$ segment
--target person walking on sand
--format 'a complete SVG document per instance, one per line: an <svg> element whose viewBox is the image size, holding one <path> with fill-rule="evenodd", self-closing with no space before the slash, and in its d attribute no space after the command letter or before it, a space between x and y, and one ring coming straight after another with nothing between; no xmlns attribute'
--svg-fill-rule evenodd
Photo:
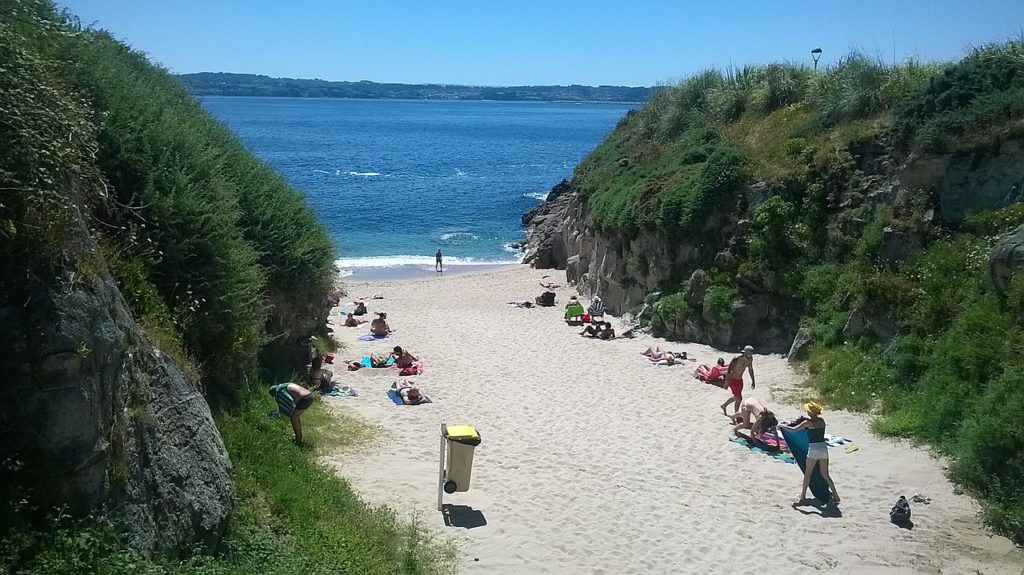
<svg viewBox="0 0 1024 575"><path fill-rule="evenodd" d="M815 468L819 469L821 476L825 479L832 494L832 503L837 504L841 501L829 472L829 465L828 449L825 437L826 424L821 416L822 406L814 401L804 404L804 408L809 417L801 417L798 424L794 426L779 425L787 430L792 431L803 429L807 430L809 442L800 497L796 504L801 506L806 500L806 494Z"/></svg>
<svg viewBox="0 0 1024 575"><path fill-rule="evenodd" d="M741 355L737 356L730 362L727 374L727 386L732 394L731 398L724 402L721 406L724 415L729 416L726 409L730 402L734 404L734 414L738 412L741 401L742 403L743 377L743 372L748 369L751 379L751 390L756 388L755 378L752 364L753 360L752 354L754 350L752 346L748 345L743 348Z"/></svg>
<svg viewBox="0 0 1024 575"><path fill-rule="evenodd" d="M314 398L310 391L299 385L292 383L283 383L269 387L269 394L276 399L279 413L290 418L292 426L296 444L303 444L301 420L302 414L313 404Z"/></svg>
<svg viewBox="0 0 1024 575"><path fill-rule="evenodd" d="M435 255L435 271L443 273L443 258L441 249L439 248Z"/></svg>

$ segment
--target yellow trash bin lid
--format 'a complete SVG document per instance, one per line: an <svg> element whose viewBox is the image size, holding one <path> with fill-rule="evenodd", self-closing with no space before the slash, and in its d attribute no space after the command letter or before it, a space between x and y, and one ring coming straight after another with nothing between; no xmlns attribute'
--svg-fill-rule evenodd
<svg viewBox="0 0 1024 575"><path fill-rule="evenodd" d="M478 445L481 441L479 434L474 426L466 425L445 425L445 435L448 440L468 445Z"/></svg>

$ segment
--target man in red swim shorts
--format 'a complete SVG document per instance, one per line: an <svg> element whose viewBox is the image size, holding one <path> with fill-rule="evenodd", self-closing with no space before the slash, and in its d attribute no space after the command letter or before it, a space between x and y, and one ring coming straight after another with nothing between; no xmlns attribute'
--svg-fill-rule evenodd
<svg viewBox="0 0 1024 575"><path fill-rule="evenodd" d="M732 359L729 365L727 375L727 386L733 395L720 406L724 414L728 416L726 408L730 402L734 404L734 414L738 412L742 400L743 380L743 371L748 370L751 377L751 390L756 388L755 378L752 365L753 361L753 347L748 345L743 348L742 354Z"/></svg>

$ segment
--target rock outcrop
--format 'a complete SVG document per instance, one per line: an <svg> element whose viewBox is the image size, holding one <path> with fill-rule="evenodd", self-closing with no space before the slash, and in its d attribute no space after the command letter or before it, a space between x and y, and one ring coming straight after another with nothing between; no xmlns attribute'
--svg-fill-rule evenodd
<svg viewBox="0 0 1024 575"><path fill-rule="evenodd" d="M30 263L20 277L6 283L0 301L0 370L4 375L0 393L0 456L19 465L6 469L4 489L27 489L32 503L43 509L61 507L78 516L103 511L122 528L136 550L174 552L198 542L212 549L223 536L234 501L229 460L203 395L134 323L123 298L96 255L96 248L82 226L73 242L87 246L78 262Z"/></svg>
<svg viewBox="0 0 1024 575"><path fill-rule="evenodd" d="M1024 224L1002 237L991 250L988 262L988 267L985 277L985 284L987 289L1000 295L1005 295L1011 283L1024 267Z"/></svg>

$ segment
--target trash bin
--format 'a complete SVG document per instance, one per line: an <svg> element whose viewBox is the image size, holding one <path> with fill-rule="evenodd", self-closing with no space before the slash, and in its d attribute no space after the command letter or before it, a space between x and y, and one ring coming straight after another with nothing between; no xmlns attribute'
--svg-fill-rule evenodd
<svg viewBox="0 0 1024 575"><path fill-rule="evenodd" d="M443 433L447 444L447 464L444 476L445 481L443 486L445 493L464 492L469 490L474 452L476 446L482 442L478 432L473 426L465 425L445 425Z"/></svg>

